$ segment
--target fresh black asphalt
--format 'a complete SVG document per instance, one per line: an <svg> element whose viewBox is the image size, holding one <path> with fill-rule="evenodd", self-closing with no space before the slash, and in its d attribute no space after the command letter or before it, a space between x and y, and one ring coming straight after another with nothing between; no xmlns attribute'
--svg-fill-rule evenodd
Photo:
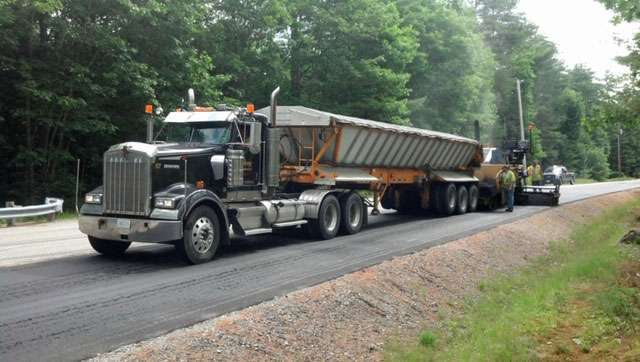
<svg viewBox="0 0 640 362"><path fill-rule="evenodd" d="M174 256L172 246L150 245L132 249L123 259L113 260L94 254L61 258L18 266L0 268L0 361L77 360L112 350L120 346L163 334L169 331L245 307L364 268L399 255L403 255L452 240L539 212L546 207L516 207L515 213L483 212L446 218L412 217L388 214L370 218L369 228L356 235L339 237L329 241L311 241L298 235L271 235L238 240L235 245L222 251L214 262L196 266L185 266ZM562 204L590 197L640 186L639 182L634 181L563 188Z"/></svg>

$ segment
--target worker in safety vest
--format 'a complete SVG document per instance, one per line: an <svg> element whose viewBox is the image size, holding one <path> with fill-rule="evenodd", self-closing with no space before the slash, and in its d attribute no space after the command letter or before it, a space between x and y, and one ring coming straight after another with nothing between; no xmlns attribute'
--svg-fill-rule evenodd
<svg viewBox="0 0 640 362"><path fill-rule="evenodd" d="M531 182L531 184L535 186L539 186L542 185L543 179L543 175L541 166L537 160L535 160L532 165L531 165L527 168L527 172L528 178Z"/></svg>
<svg viewBox="0 0 640 362"><path fill-rule="evenodd" d="M507 205L506 212L512 212L514 207L514 198L516 179L514 172L510 169L508 165L503 165L502 169L497 173L496 178L500 192L502 192L503 200L506 199Z"/></svg>

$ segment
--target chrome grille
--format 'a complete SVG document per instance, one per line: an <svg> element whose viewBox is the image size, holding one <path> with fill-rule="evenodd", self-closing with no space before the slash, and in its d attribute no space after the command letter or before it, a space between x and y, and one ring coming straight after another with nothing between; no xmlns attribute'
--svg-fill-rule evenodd
<svg viewBox="0 0 640 362"><path fill-rule="evenodd" d="M124 152L121 150L113 150L105 153L104 158L104 207L105 213L114 214L139 215L148 215L150 211L151 185L151 179L150 175L151 171L150 158L144 153L133 151Z"/></svg>

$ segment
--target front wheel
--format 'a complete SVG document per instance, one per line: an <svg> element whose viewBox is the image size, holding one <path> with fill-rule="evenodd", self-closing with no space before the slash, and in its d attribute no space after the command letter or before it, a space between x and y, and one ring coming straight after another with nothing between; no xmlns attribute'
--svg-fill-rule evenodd
<svg viewBox="0 0 640 362"><path fill-rule="evenodd" d="M88 239L93 249L99 253L109 257L115 257L123 255L130 246L131 242L126 242L106 240L88 236Z"/></svg>
<svg viewBox="0 0 640 362"><path fill-rule="evenodd" d="M216 213L210 208L206 206L199 206L189 214L187 220L184 224L183 235L183 239L176 241L175 247L178 254L186 263L193 264L200 264L211 260L214 256L220 243L220 233L221 235L220 223Z"/></svg>

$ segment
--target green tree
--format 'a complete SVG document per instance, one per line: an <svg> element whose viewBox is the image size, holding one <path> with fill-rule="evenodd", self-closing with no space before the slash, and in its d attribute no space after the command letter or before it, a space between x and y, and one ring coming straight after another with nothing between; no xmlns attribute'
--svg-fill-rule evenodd
<svg viewBox="0 0 640 362"><path fill-rule="evenodd" d="M640 19L640 4L635 0L598 0L602 3L608 8L613 10L617 12L621 18L625 20L630 22L637 19Z"/></svg>
<svg viewBox="0 0 640 362"><path fill-rule="evenodd" d="M531 154L532 160L542 160L546 158L546 153L542 145L541 138L541 133L538 128L534 128L530 130L530 144Z"/></svg>
<svg viewBox="0 0 640 362"><path fill-rule="evenodd" d="M302 0L289 3L290 22L286 39L291 70L291 81L289 89L291 101L325 110L393 123L407 123L409 114L407 104L409 75L406 67L414 59L416 44L415 37L410 27L401 24L399 13L394 3L380 0L337 0L320 2Z"/></svg>
<svg viewBox="0 0 640 362"><path fill-rule="evenodd" d="M621 137L621 160L623 173L634 176L640 176L640 156L638 152L640 148L640 32L636 32L633 44L630 44L630 51L628 55L618 58L619 62L629 67L632 73L627 77L620 77L616 79L611 77L607 78L607 89L604 104L601 108L600 120L608 130L611 135L611 148L615 152L610 152L609 161L617 171L618 156L617 149L617 139L619 130L622 129L624 133ZM640 19L640 4L634 0L598 0L608 8L614 10L618 15L617 21L636 21Z"/></svg>
<svg viewBox="0 0 640 362"><path fill-rule="evenodd" d="M143 107L146 102L162 103L169 109L177 103L187 87L194 86L207 99L220 98L219 85L224 79L214 74L211 57L199 50L196 41L206 6L200 2L181 3L150 0L140 4L131 2L106 2L94 0L35 1L9 0L0 4L1 13L10 15L0 21L1 46L0 53L0 81L3 85L0 103L9 106L0 108L6 123L7 134L14 135L9 141L9 172L13 178L9 182L14 194L12 198L25 203L38 202L43 195L71 194L74 183L74 158L81 157L89 168L87 174L94 177L99 175L101 155L107 145L125 139L141 140L144 134ZM88 178L88 183L98 183Z"/></svg>
<svg viewBox="0 0 640 362"><path fill-rule="evenodd" d="M213 56L216 71L228 76L229 80L222 85L222 92L228 101L250 101L261 107L268 104L271 91L278 85L286 85L289 80L287 65L287 53L283 43L283 37L290 19L285 2L274 0L254 0L250 1L232 0L208 0L208 13L200 43L207 53Z"/></svg>
<svg viewBox="0 0 640 362"><path fill-rule="evenodd" d="M473 132L472 121L477 119L481 122L483 130L490 129L495 121L495 100L493 94L493 75L495 66L492 54L478 30L477 22L474 11L461 3L451 7L445 2L433 0L429 1L404 0L397 2L404 22L417 33L418 45L416 57L408 68L411 75L409 83L411 116L413 124L420 127L472 136Z"/></svg>

